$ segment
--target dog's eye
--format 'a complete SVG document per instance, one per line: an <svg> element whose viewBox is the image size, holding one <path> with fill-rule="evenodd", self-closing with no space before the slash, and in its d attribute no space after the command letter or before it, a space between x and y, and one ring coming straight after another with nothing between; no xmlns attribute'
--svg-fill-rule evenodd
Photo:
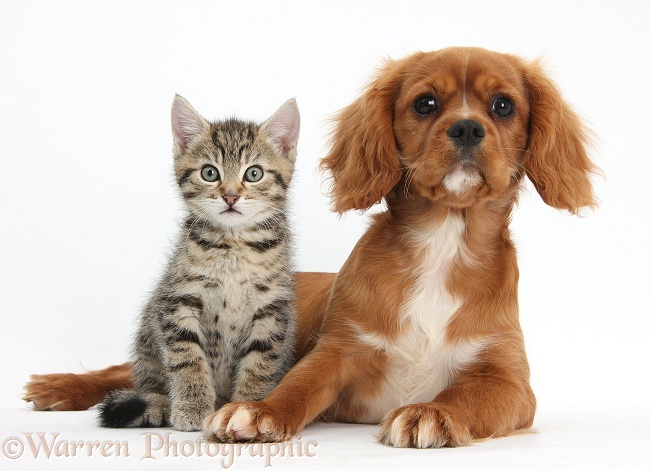
<svg viewBox="0 0 651 471"><path fill-rule="evenodd" d="M515 107L512 101L505 97L497 97L493 102L491 108L492 112L501 118L507 118L511 116L514 112Z"/></svg>
<svg viewBox="0 0 651 471"><path fill-rule="evenodd" d="M417 114L422 115L426 115L431 114L437 111L438 108L435 97L428 95L426 96L422 96L418 98L414 101L414 109Z"/></svg>

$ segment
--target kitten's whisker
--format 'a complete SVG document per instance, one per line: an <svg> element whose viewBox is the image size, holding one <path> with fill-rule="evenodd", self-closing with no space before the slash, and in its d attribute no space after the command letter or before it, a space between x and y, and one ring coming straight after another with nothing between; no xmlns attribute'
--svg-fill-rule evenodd
<svg viewBox="0 0 651 471"><path fill-rule="evenodd" d="M271 209L273 210L267 219L263 220L260 224L264 225L266 229L274 233L275 238L279 238L278 233L275 229L279 228L282 230L284 238L288 238L287 225L287 215L284 209L275 207L274 205L268 203L260 202L258 206L259 208L254 214L255 218L266 210ZM276 224L272 225L269 221L269 219L273 220Z"/></svg>

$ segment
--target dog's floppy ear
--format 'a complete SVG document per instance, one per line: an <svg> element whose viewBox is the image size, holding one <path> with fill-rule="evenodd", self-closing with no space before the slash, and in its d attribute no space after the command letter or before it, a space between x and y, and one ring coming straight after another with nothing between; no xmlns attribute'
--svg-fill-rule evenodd
<svg viewBox="0 0 651 471"><path fill-rule="evenodd" d="M334 211L341 213L353 209L366 209L379 202L397 183L401 175L401 168L393 130L393 115L394 103L401 81L401 61L389 61L357 100L342 110L335 119L336 125L331 137L332 144L328 154L321 162L321 168L330 171L332 183L330 194Z"/></svg>
<svg viewBox="0 0 651 471"><path fill-rule="evenodd" d="M581 207L595 207L596 203L590 179L591 174L600 172L587 156L586 149L589 143L588 134L579 117L564 100L554 82L546 76L539 63L524 64L524 81L528 92L531 109L527 154L524 164L527 174L544 201L552 207L568 210L575 215Z"/></svg>

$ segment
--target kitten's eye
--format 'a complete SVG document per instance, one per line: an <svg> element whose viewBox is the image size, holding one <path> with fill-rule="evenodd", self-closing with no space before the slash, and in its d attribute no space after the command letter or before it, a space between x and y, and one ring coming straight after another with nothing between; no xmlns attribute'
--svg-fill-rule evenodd
<svg viewBox="0 0 651 471"><path fill-rule="evenodd" d="M502 118L507 118L511 116L514 112L515 106L512 101L505 97L497 97L493 102L491 106L491 111L499 117Z"/></svg>
<svg viewBox="0 0 651 471"><path fill-rule="evenodd" d="M261 167L257 166L253 166L249 168L248 168L245 173L244 178L247 182L257 182L261 180L263 176L263 171Z"/></svg>
<svg viewBox="0 0 651 471"><path fill-rule="evenodd" d="M214 182L218 180L219 180L220 176L218 171L214 166L210 165L207 165L202 168L201 172L201 176L205 181L210 182Z"/></svg>
<svg viewBox="0 0 651 471"><path fill-rule="evenodd" d="M423 116L435 113L438 109L437 103L435 97L429 95L419 97L415 100L413 106L416 113Z"/></svg>

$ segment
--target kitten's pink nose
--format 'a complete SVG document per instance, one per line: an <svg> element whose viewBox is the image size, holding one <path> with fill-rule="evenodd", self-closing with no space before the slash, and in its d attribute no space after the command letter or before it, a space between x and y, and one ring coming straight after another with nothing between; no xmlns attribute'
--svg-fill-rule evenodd
<svg viewBox="0 0 651 471"><path fill-rule="evenodd" d="M240 196L234 195L224 195L223 198L226 203L230 206L232 206L238 201L239 197Z"/></svg>

